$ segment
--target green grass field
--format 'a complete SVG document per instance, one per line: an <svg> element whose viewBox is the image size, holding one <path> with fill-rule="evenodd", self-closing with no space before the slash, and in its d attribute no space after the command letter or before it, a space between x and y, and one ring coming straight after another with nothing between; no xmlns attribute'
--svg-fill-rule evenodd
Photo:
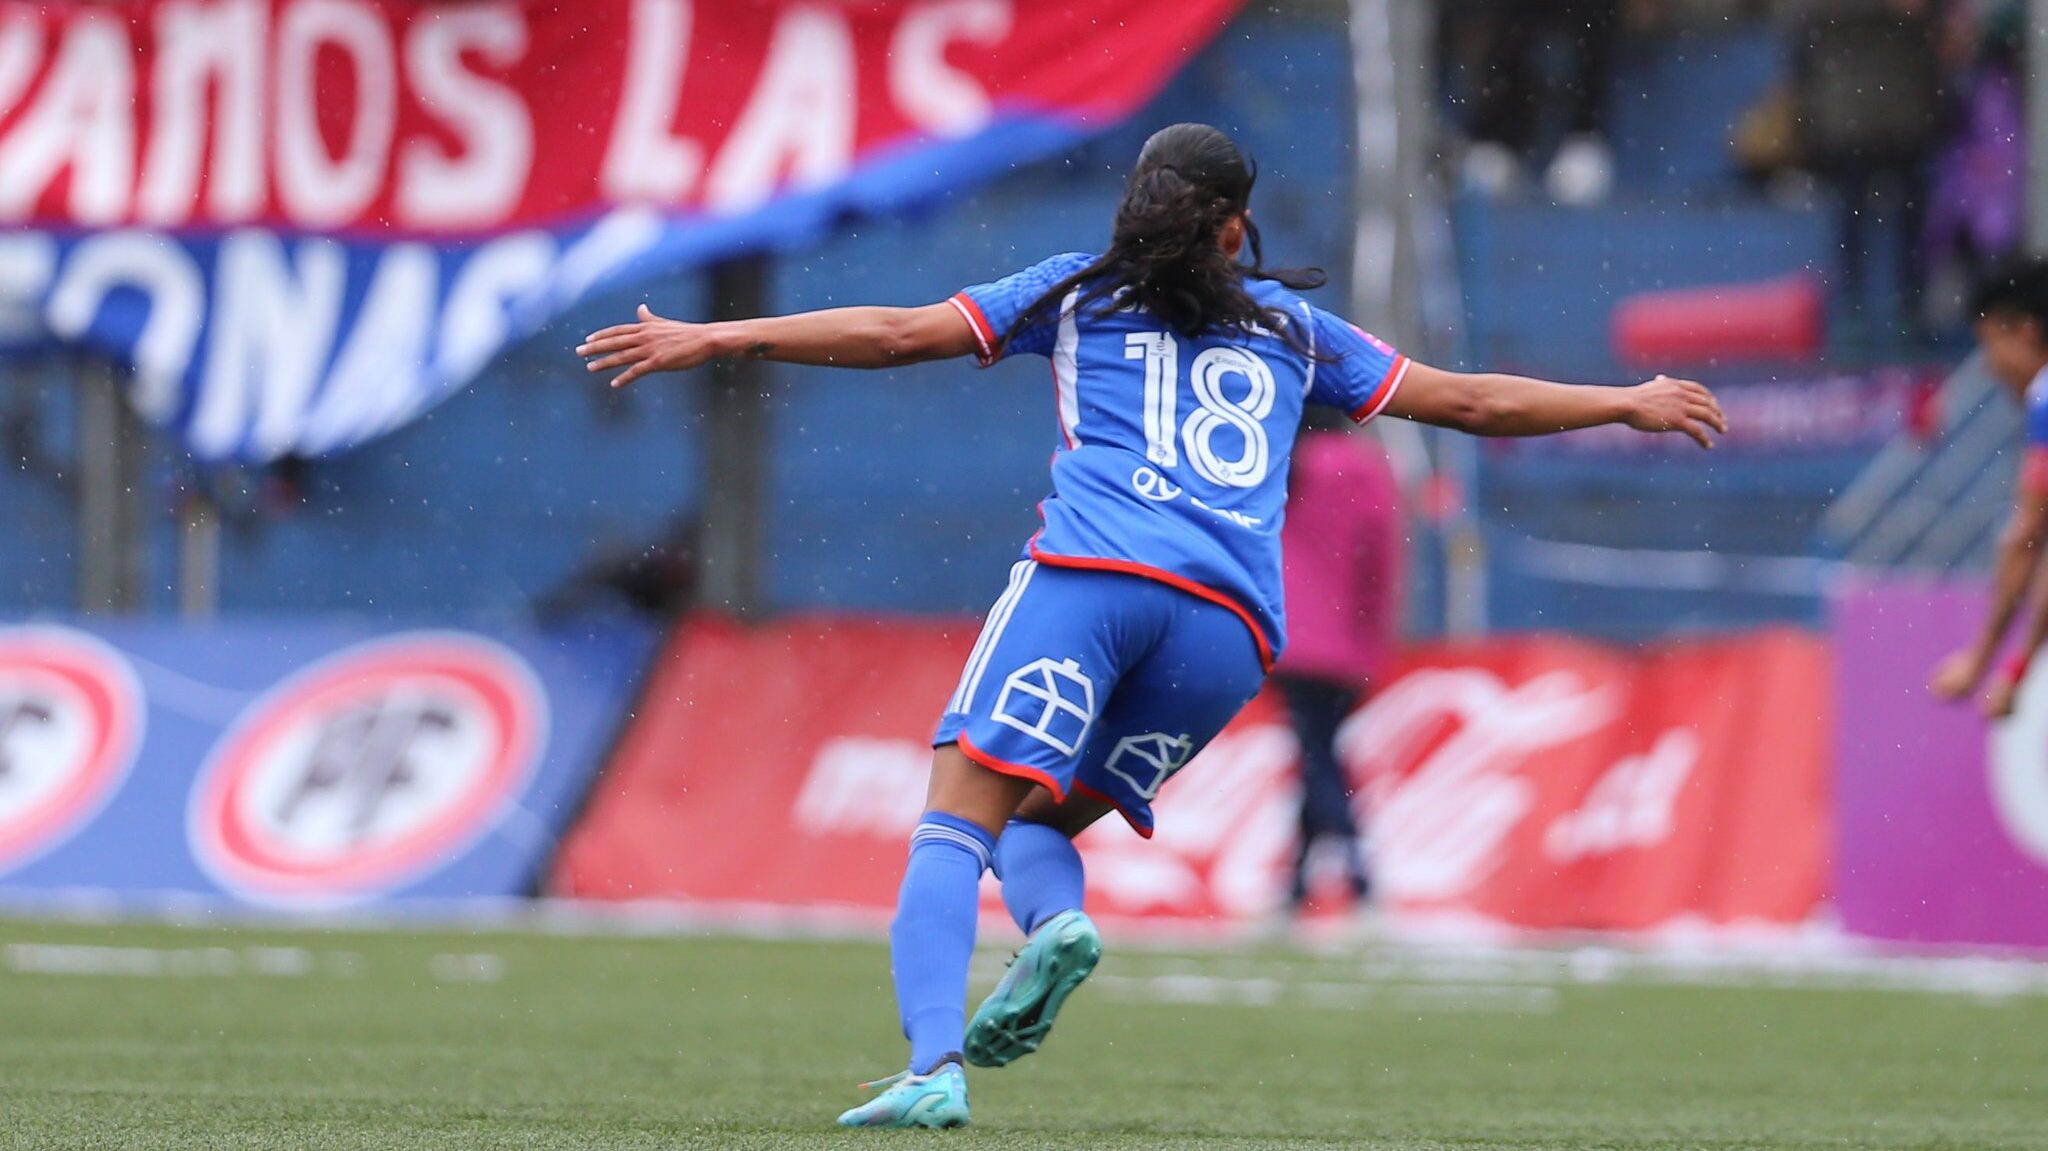
<svg viewBox="0 0 2048 1151"><path fill-rule="evenodd" d="M1379 953L1162 955L1112 949L1043 1052L1009 1069L973 1075L974 1128L956 1133L839 1132L831 1118L857 1098L853 1085L900 1065L881 948L867 944L494 933L323 932L0 923L0 1146L182 1148L791 1148L876 1146L1186 1148L2048 1148L2048 999L2038 978L2003 994L1698 986L1569 977ZM977 992L992 981L998 955L978 963ZM1585 975L1582 961L1558 960L1556 971Z"/></svg>

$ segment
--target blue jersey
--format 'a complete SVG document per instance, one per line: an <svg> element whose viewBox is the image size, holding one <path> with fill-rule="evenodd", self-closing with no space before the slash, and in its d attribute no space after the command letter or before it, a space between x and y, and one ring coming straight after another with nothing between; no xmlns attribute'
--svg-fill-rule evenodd
<svg viewBox="0 0 2048 1151"><path fill-rule="evenodd" d="M2019 479L2019 491L2035 497L2048 496L2048 369L2043 369L2030 383L2024 395L2025 428L2027 447L2023 456Z"/></svg>
<svg viewBox="0 0 2048 1151"><path fill-rule="evenodd" d="M1044 526L1027 547L1028 557L1048 565L1126 572L1156 579L1229 608L1250 626L1267 667L1283 648L1285 632L1279 543L1290 455L1306 403L1337 406L1362 424L1383 410L1399 386L1409 362L1390 347L1270 281L1247 281L1254 300L1285 315L1314 357L1303 354L1270 330L1217 329L1193 338L1178 334L1141 309L1074 311L1074 295L1015 335L1004 354L1031 353L1051 358L1059 436L1052 466L1053 493L1040 505ZM984 367L998 359L1002 337L1035 299L1095 258L1066 253L990 284L969 287L951 299L975 330Z"/></svg>

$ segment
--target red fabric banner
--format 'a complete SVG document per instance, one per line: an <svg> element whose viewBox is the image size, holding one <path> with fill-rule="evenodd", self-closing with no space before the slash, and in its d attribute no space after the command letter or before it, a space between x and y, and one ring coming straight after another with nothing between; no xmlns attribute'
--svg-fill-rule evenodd
<svg viewBox="0 0 2048 1151"><path fill-rule="evenodd" d="M454 4L413 0L158 0L119 4L0 1L0 222L49 226L211 228L254 224L315 231L457 234L582 220L620 203L728 217L756 209L781 189L816 190L893 156L929 173L935 162L903 151L972 140L999 126L1019 134L977 139L973 147L1038 154L1033 132L1073 137L1126 116L1219 29L1240 0L889 0L864 4L650 0Z"/></svg>
<svg viewBox="0 0 2048 1151"><path fill-rule="evenodd" d="M1374 839L1373 864L1383 897L1399 916L1441 915L1534 929L1641 929L1678 923L1795 923L1810 915L1821 896L1827 844L1825 647L1815 637L1780 631L1730 640L1679 643L1638 653L1542 637L1423 649L1347 724L1342 741ZM677 901L703 909L854 909L879 921L891 905L909 834L922 805L930 729L973 639L973 627L913 621L866 622L808 618L751 631L708 619L689 624L672 642L592 804L557 861L555 893L592 899ZM1263 697L1165 790L1156 838L1145 842L1111 819L1084 836L1092 912L1104 917L1215 927L1267 915L1283 896L1295 829L1294 737Z"/></svg>
<svg viewBox="0 0 2048 1151"><path fill-rule="evenodd" d="M1536 638L1418 652L1403 675L1348 723L1345 754L1366 779L1381 881L1403 910L1466 912L1528 928L1646 928L1678 920L1796 922L1811 914L1823 893L1829 814L1826 767L1831 726L1826 648L1816 637L1785 631L1724 640L1680 642L1636 654L1567 640Z"/></svg>

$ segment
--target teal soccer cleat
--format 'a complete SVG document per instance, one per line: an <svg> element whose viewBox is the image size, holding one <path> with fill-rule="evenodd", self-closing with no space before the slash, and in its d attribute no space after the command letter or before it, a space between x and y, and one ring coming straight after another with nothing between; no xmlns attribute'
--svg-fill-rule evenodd
<svg viewBox="0 0 2048 1151"><path fill-rule="evenodd" d="M840 1126L883 1128L956 1128L968 1125L969 1115L965 1074L955 1055L927 1074L914 1074L908 1070L878 1081L862 1085L863 1089L885 1088L876 1097L841 1114L837 1121Z"/></svg>
<svg viewBox="0 0 2048 1151"><path fill-rule="evenodd" d="M1057 914L1039 927L1018 951L1005 975L976 1011L965 1035L964 1054L974 1066L1001 1067L1039 1049L1067 997L1090 975L1101 958L1101 937L1091 920L1078 909Z"/></svg>

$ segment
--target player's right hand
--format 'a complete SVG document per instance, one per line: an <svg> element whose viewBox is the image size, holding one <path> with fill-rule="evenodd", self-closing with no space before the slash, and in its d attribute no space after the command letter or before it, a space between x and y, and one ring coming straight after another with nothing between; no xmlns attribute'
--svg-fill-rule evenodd
<svg viewBox="0 0 2048 1151"><path fill-rule="evenodd" d="M1728 425L1717 400L1709 389L1695 381L1661 375L1628 390L1632 406L1626 423L1635 430L1654 433L1676 431L1687 434L1703 448L1713 449L1714 442L1709 432L1727 435Z"/></svg>
<svg viewBox="0 0 2048 1151"><path fill-rule="evenodd" d="M613 326L590 334L575 352L586 359L586 370L595 373L622 367L626 370L611 381L612 388L622 387L649 372L683 370L696 367L716 357L718 351L708 325L694 324L659 317L644 303L638 309L636 323Z"/></svg>
<svg viewBox="0 0 2048 1151"><path fill-rule="evenodd" d="M1929 687L1931 693L1939 699L1950 702L1960 701L1972 696L1986 673L1984 663L1973 650L1967 649L1952 653L1937 664L1931 677Z"/></svg>

